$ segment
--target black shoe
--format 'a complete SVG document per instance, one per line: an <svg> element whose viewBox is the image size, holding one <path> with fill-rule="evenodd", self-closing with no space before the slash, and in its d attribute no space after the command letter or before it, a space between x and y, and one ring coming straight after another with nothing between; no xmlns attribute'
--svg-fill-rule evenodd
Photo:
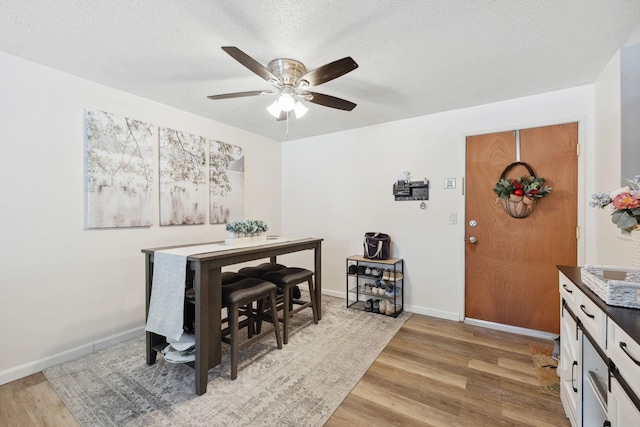
<svg viewBox="0 0 640 427"><path fill-rule="evenodd" d="M371 312L373 309L373 301L372 299L368 299L365 304L365 306L364 310L368 312Z"/></svg>
<svg viewBox="0 0 640 427"><path fill-rule="evenodd" d="M380 313L379 308L380 300L376 299L377 300L373 301L373 307L372 311L376 313Z"/></svg>

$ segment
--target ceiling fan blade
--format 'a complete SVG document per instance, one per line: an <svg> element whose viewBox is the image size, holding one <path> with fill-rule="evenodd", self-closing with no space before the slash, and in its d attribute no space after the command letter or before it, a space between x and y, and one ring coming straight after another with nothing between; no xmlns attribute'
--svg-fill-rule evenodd
<svg viewBox="0 0 640 427"><path fill-rule="evenodd" d="M299 82L307 81L310 86L316 86L327 82L350 72L359 67L358 64L350 57L345 57L310 71L299 78Z"/></svg>
<svg viewBox="0 0 640 427"><path fill-rule="evenodd" d="M281 82L273 73L257 61L236 47L230 46L223 46L222 49L228 54L251 71L272 84L276 85Z"/></svg>
<svg viewBox="0 0 640 427"><path fill-rule="evenodd" d="M266 91L262 90L258 90L256 91L251 91L231 93L216 95L208 96L207 98L214 100L220 99L224 99L244 97L259 95L273 94L277 92Z"/></svg>
<svg viewBox="0 0 640 427"><path fill-rule="evenodd" d="M307 97L307 101L320 105L328 107L347 111L351 111L355 108L357 104L351 102L346 100L328 95L309 91L307 91L303 94L307 95L311 95L311 97Z"/></svg>

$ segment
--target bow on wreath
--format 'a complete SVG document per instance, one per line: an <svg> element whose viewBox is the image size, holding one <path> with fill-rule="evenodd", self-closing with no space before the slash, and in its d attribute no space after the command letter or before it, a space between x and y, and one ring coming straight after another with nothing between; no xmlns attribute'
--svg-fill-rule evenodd
<svg viewBox="0 0 640 427"><path fill-rule="evenodd" d="M493 191L499 196L496 202L501 201L504 211L514 218L522 218L526 217L533 212L537 200L545 196L550 193L551 188L545 185L545 178L537 178L531 166L523 162L514 162L505 168L500 177ZM530 175L516 178L506 178L506 174L517 166L523 166L529 171Z"/></svg>

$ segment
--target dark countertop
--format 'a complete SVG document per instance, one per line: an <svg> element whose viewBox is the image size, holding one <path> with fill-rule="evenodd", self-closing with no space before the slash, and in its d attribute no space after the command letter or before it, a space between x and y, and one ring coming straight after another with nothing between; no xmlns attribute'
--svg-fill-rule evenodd
<svg viewBox="0 0 640 427"><path fill-rule="evenodd" d="M584 284L581 279L581 268L573 266L557 266L559 270L570 280L588 297L613 321L626 333L640 345L640 310L631 308L627 308L608 305Z"/></svg>

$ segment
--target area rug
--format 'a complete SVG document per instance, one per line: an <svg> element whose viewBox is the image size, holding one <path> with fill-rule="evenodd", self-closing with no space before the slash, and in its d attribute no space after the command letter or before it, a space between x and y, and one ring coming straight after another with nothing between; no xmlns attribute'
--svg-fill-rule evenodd
<svg viewBox="0 0 640 427"><path fill-rule="evenodd" d="M553 345L541 345L531 344L531 353L533 362L541 391L550 395L559 396L560 390L559 378L557 374L557 360L552 357L553 349L554 349Z"/></svg>
<svg viewBox="0 0 640 427"><path fill-rule="evenodd" d="M404 312L397 318L345 308L345 299L323 296L323 317L317 326L313 324L310 310L305 310L294 316L288 344L278 351L273 337L263 339L241 352L237 380L230 380L229 346L223 344L222 363L209 371L207 392L201 396L195 395L194 370L187 365L166 363L159 354L157 363L151 366L146 365L144 337L139 337L98 352L46 369L44 374L81 425L86 426L307 426L322 426L336 409L410 315Z"/></svg>

